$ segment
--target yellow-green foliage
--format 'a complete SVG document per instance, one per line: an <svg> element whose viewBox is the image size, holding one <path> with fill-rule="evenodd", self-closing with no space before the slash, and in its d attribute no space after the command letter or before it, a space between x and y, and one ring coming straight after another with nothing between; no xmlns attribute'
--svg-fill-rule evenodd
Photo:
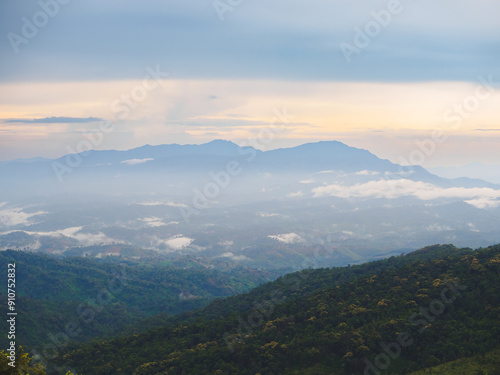
<svg viewBox="0 0 500 375"><path fill-rule="evenodd" d="M21 347L19 347L19 350L16 356L15 367L10 366L9 364L11 361L8 357L9 355L2 350L0 353L0 374L5 375L47 375L44 368L39 364L32 364L33 357L30 357L28 353L25 353ZM69 371L65 375L76 375Z"/></svg>
<svg viewBox="0 0 500 375"><path fill-rule="evenodd" d="M33 358L28 355L28 353L24 353L21 346L16 356L15 367L9 366L10 360L7 353L2 350L0 353L0 374L11 375L22 375L26 374L33 375L46 375L46 373L42 366L38 364L35 365L30 363Z"/></svg>
<svg viewBox="0 0 500 375"><path fill-rule="evenodd" d="M500 348L499 348L487 353L483 356L479 355L473 357L465 358L450 362L434 367L412 373L409 375L426 375L430 374L437 375L500 375Z"/></svg>

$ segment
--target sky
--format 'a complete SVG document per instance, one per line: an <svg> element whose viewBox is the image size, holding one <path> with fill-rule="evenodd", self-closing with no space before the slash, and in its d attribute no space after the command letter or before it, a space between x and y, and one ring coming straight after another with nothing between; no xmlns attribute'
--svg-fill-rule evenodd
<svg viewBox="0 0 500 375"><path fill-rule="evenodd" d="M337 140L352 146L368 149L378 156L402 164L420 164L427 167L464 165L473 162L500 165L500 4L493 0L408 0L372 1L334 0L160 0L47 0L31 1L3 0L0 4L0 160L39 157L58 157L78 149L83 140L91 140L94 149L127 149L148 144L196 144L223 139L265 150L324 140Z"/></svg>

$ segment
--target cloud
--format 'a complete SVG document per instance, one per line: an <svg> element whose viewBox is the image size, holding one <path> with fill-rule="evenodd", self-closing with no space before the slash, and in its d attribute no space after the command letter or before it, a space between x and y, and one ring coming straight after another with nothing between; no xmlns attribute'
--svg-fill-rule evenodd
<svg viewBox="0 0 500 375"><path fill-rule="evenodd" d="M423 200L430 200L442 198L451 198L464 200L467 203L479 208L495 207L500 205L500 190L488 188L466 188L462 187L442 188L432 184L418 181L413 181L405 179L397 180L382 180L372 181L366 183L349 186L336 184L314 188L312 192L315 197L333 196L341 198L381 198L392 199L407 196L411 196Z"/></svg>
<svg viewBox="0 0 500 375"><path fill-rule="evenodd" d="M32 236L51 237L67 237L72 238L78 241L81 245L86 246L122 242L108 237L102 232L92 233L81 233L82 227L70 227L61 230L45 232L35 231L20 231ZM6 232L2 234L10 233L11 232Z"/></svg>
<svg viewBox="0 0 500 375"><path fill-rule="evenodd" d="M161 218L155 217L150 217L146 218L138 219L143 222L144 222L147 227L156 227L172 225L179 224L179 222L177 221L164 222Z"/></svg>
<svg viewBox="0 0 500 375"><path fill-rule="evenodd" d="M283 234L275 235L269 235L268 237L279 241L287 244L298 243L303 242L304 241L302 237L301 236L297 234L292 232L292 233Z"/></svg>
<svg viewBox="0 0 500 375"><path fill-rule="evenodd" d="M488 208L492 208L500 206L500 199L496 200L484 197L482 198L467 200L465 202L478 208L483 209Z"/></svg>
<svg viewBox="0 0 500 375"><path fill-rule="evenodd" d="M113 243L118 242L124 242L122 241L118 241L114 239L107 237L104 233L100 232L96 232L98 233L78 233L72 236L69 236L77 240L82 244L88 246L92 245L105 244Z"/></svg>
<svg viewBox="0 0 500 375"><path fill-rule="evenodd" d="M134 159L126 160L119 162L122 164L126 164L131 166L145 163L149 161L155 160L152 158L145 158L143 159Z"/></svg>
<svg viewBox="0 0 500 375"><path fill-rule="evenodd" d="M287 197L291 197L290 198L302 196L304 195L302 191L296 191L298 192L294 192L287 194Z"/></svg>
<svg viewBox="0 0 500 375"><path fill-rule="evenodd" d="M260 212L257 214L261 217L273 217L282 216L281 214L277 213L272 213Z"/></svg>
<svg viewBox="0 0 500 375"><path fill-rule="evenodd" d="M424 229L428 231L436 231L434 232L449 231L453 229L450 226L446 225L440 225L436 223L430 225L425 227Z"/></svg>
<svg viewBox="0 0 500 375"><path fill-rule="evenodd" d="M181 207L188 207L187 205L170 201L166 202L156 201L152 201L154 202L145 202L137 203L138 205L149 206L162 206Z"/></svg>
<svg viewBox="0 0 500 375"><path fill-rule="evenodd" d="M151 227L155 227L164 226L168 224L164 223L162 219L155 217L148 217L150 218L146 218L138 219L143 222L144 222L146 226Z"/></svg>
<svg viewBox="0 0 500 375"><path fill-rule="evenodd" d="M225 14L226 22L222 22L211 3L192 0L177 2L149 2L147 8L134 1L120 1L120 8L104 6L102 1L88 0L73 9L65 8L64 17L44 29L44 37L19 46L21 53L16 55L7 37L0 45L2 59L1 80L35 78L41 80L138 78L138 67L161 61L168 61L177 76L206 78L211 77L228 78L239 77L289 79L353 79L390 80L475 79L477 71L496 71L498 35L490 30L496 30L500 5L494 1L475 2L442 0L437 5L435 1L405 2L404 9L380 35L372 38L360 56L353 55L354 64L347 64L339 46L342 42L354 44L355 28L365 29L368 21L373 21L372 12L387 9L387 2L366 2L310 0L306 6L299 0L259 2L247 2L243 5L235 5ZM41 9L36 2L19 2L12 2L0 12L0 35L6 35L10 32L21 34L21 17L30 17ZM88 24L88 18L97 14L106 22ZM130 41L125 52L120 44L120 39ZM206 97L220 96L215 92L207 92ZM99 69L95 69L94 61L99 61Z"/></svg>
<svg viewBox="0 0 500 375"><path fill-rule="evenodd" d="M218 257L222 257L229 258L235 261L240 261L249 260L251 259L243 255L236 255L231 252L227 252L222 254Z"/></svg>
<svg viewBox="0 0 500 375"><path fill-rule="evenodd" d="M469 222L468 225L468 226L470 229L470 231L475 232L480 232L473 223Z"/></svg>
<svg viewBox="0 0 500 375"><path fill-rule="evenodd" d="M8 208L0 209L0 224L7 227L19 225L24 224L30 224L30 219L36 216L42 215L48 212L40 211L29 213L23 211L23 208L17 207ZM0 204L0 208L6 205L6 201Z"/></svg>
<svg viewBox="0 0 500 375"><path fill-rule="evenodd" d="M81 118L73 117L48 117L44 118L40 118L31 120L21 119L9 119L4 122L11 123L40 123L44 124L75 123L88 123L93 122L102 121L102 119L94 117Z"/></svg>
<svg viewBox="0 0 500 375"><path fill-rule="evenodd" d="M366 176L373 175L377 175L381 173L376 171L363 170L355 173L357 175L368 175Z"/></svg>
<svg viewBox="0 0 500 375"><path fill-rule="evenodd" d="M177 235L175 236L170 238L166 240L160 240L160 242L175 250L180 250L190 245L190 244L195 240L181 235Z"/></svg>
<svg viewBox="0 0 500 375"><path fill-rule="evenodd" d="M264 120L251 120L243 119L227 118L220 116L213 118L209 118L200 116L196 116L189 120L185 121L176 121L175 124L177 125L189 127L196 127L210 129L217 129L227 127L232 127L236 128L245 127L260 127L269 125L269 123ZM306 124L300 123L294 123L292 124L287 124L287 126L295 126L300 127Z"/></svg>
<svg viewBox="0 0 500 375"><path fill-rule="evenodd" d="M332 174L337 172L333 170L324 170L322 171L316 172L316 174Z"/></svg>

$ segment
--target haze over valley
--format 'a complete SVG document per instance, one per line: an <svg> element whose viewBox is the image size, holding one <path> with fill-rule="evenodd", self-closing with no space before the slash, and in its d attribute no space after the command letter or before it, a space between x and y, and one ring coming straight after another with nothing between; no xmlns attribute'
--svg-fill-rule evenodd
<svg viewBox="0 0 500 375"><path fill-rule="evenodd" d="M334 140L263 152L251 147L240 147L229 141L216 140L202 145L148 145L126 151L95 151L54 159L1 162L0 167L1 180L10 182L1 187L0 228L0 249L21 249L58 254L98 257L120 254L139 258L143 250L154 251L170 258L191 256L261 268L281 267L295 269L317 265L334 266L353 264L417 249L431 243L452 243L459 246L478 247L500 242L500 186L482 180L465 178L448 179L439 177L418 166L401 166L379 158L368 151L350 147Z"/></svg>
<svg viewBox="0 0 500 375"><path fill-rule="evenodd" d="M500 375L500 30L498 1L412 0L273 0L259 1L225 0L140 1L122 0L37 0L0 2L0 281L0 375Z"/></svg>

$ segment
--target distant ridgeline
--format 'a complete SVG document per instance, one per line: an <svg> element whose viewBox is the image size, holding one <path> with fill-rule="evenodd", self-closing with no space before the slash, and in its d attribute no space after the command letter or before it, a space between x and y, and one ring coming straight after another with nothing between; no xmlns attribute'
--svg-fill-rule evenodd
<svg viewBox="0 0 500 375"><path fill-rule="evenodd" d="M484 363L485 369L495 368L500 340L500 245L478 250L458 249L450 245L435 245L406 255L349 267L309 270L286 275L273 282L262 285L245 294L217 300L202 309L176 316L147 332L104 341L100 340L70 348L58 356L52 363L66 365L82 374L250 374L404 374L463 358L480 355L467 363Z"/></svg>

